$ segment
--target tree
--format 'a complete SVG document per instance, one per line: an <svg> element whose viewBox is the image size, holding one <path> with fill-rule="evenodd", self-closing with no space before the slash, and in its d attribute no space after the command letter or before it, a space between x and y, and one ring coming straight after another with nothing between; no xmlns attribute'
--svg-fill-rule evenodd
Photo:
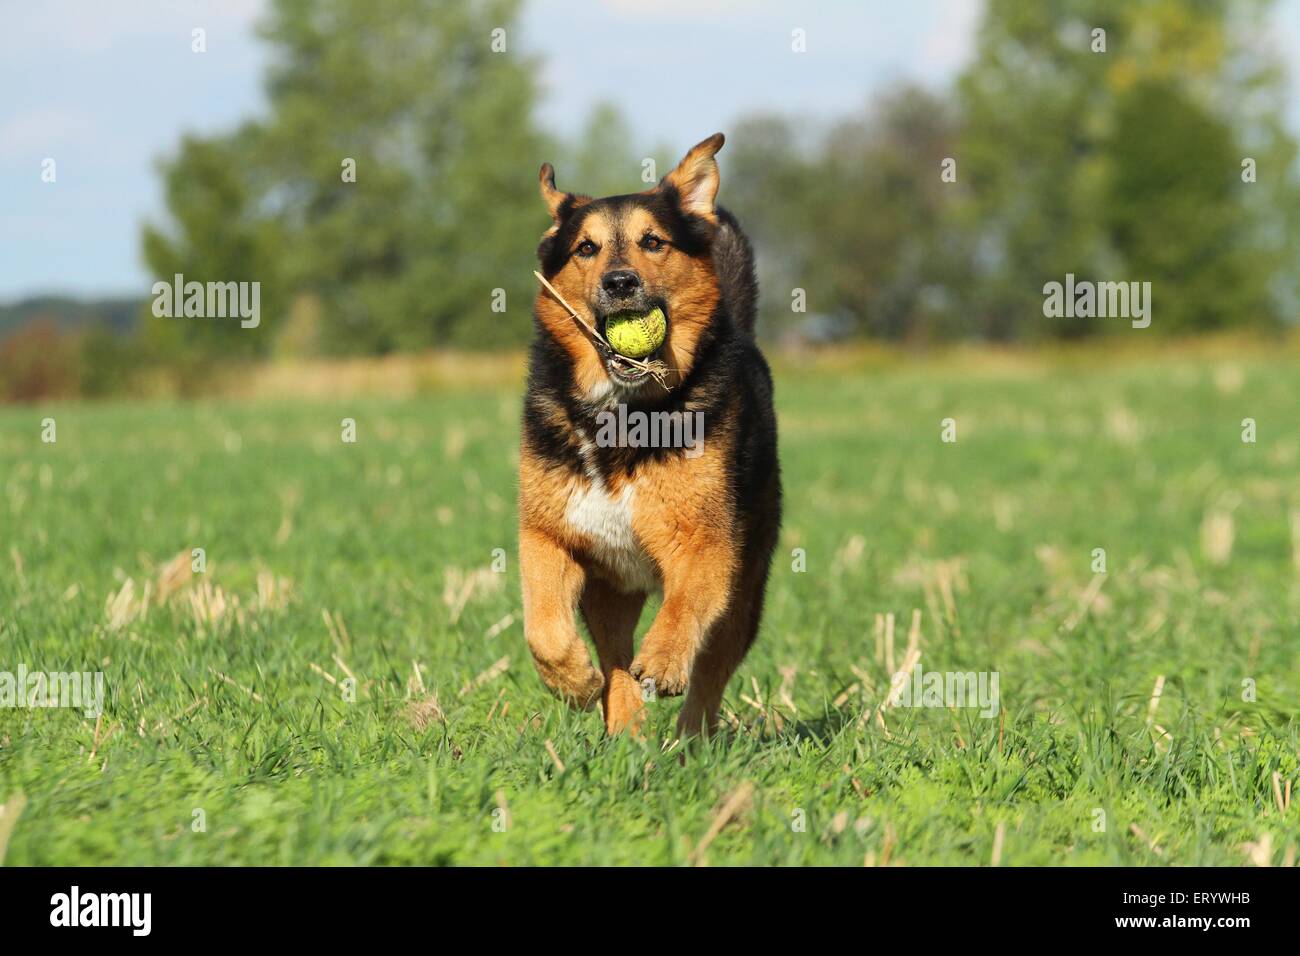
<svg viewBox="0 0 1300 956"><path fill-rule="evenodd" d="M1118 97L1113 134L1105 145L1109 162L1100 217L1106 234L1129 276L1152 282L1153 296L1159 291L1158 327L1167 331L1194 331L1234 325L1267 325L1273 317L1268 285L1272 271L1253 244L1240 174L1240 151L1227 124L1208 114L1170 84L1147 79Z"/></svg>
<svg viewBox="0 0 1300 956"><path fill-rule="evenodd" d="M634 148L635 136L621 112L612 103L602 102L593 108L582 130L572 142L558 144L554 164L563 189L598 197L638 192L657 184L658 175L648 183L642 180L643 158ZM659 170L656 166L656 174L666 173L668 169Z"/></svg>
<svg viewBox="0 0 1300 956"><path fill-rule="evenodd" d="M1154 328L1171 330L1279 320L1278 280L1295 266L1286 264L1278 236L1295 234L1297 203L1294 149L1281 124L1278 66L1253 43L1270 5L1264 0L1053 0L1036 4L988 0L974 61L958 83L964 130L959 148L971 194L961 218L978 251L976 278L969 289L972 331L991 337L1088 334L1121 324L1042 316L1042 286L1073 272L1080 279L1153 282ZM1270 181L1247 186L1240 181L1240 162L1250 143L1270 157Z"/></svg>
<svg viewBox="0 0 1300 956"><path fill-rule="evenodd" d="M953 156L954 120L944 102L919 88L905 87L891 91L861 114L838 121L823 136L799 146L792 124L775 117L754 118L738 127L735 150L723 171L724 191L759 248L767 326L778 328L800 324L807 316L790 311L792 289L806 290L808 312L849 320L858 332L889 338L934 338L956 325L955 286L961 282L964 258L959 239L949 227L960 185L941 179L942 161Z"/></svg>
<svg viewBox="0 0 1300 956"><path fill-rule="evenodd" d="M257 208L258 192L248 170L248 158L259 131L251 125L228 135L209 138L186 137L175 160L162 164L165 199L173 221L170 235L150 223L143 228L143 252L156 280L171 285L177 273L187 282L261 282L261 309L275 316L285 302L279 272L282 243L278 223L261 215ZM263 355L268 351L268 337L242 328L237 320L157 317L150 308L143 321L147 339L157 356L172 362L189 363L215 353L238 356Z"/></svg>
<svg viewBox="0 0 1300 956"><path fill-rule="evenodd" d="M523 342L530 332L531 255L545 223L532 171L542 140L532 124L534 64L519 54L514 29L517 0L464 4L451 0L273 0L260 32L274 50L267 82L268 114L229 136L187 139L164 169L171 222L167 228L151 227L145 233L145 258L161 278L181 271L189 278L236 279L251 274L263 280L263 301L276 307L257 330L235 330L233 338L258 340L246 350L268 351L293 303L306 296L321 305L317 347L326 352L381 352L443 344L505 344ZM189 343L203 338L198 325L176 321L167 330ZM496 289L504 289L509 322L494 322L492 309Z"/></svg>

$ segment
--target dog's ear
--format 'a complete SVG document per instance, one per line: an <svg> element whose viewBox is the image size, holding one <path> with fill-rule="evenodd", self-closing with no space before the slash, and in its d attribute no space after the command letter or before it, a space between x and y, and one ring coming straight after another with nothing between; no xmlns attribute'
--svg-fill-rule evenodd
<svg viewBox="0 0 1300 956"><path fill-rule="evenodd" d="M720 181L718 168L714 156L726 141L724 135L720 131L698 144L689 151L674 170L664 177L663 182L676 190L681 208L684 212L702 217L710 221L716 221L715 200Z"/></svg>
<svg viewBox="0 0 1300 956"><path fill-rule="evenodd" d="M554 170L551 164L547 162L542 164L539 171L539 183L541 195L554 222L558 224L560 217L560 210L568 196L568 194L558 190L555 185Z"/></svg>

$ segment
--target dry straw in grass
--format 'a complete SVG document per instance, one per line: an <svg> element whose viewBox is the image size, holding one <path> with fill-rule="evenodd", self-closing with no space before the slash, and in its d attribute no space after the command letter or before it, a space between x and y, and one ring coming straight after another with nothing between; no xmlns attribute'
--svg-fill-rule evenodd
<svg viewBox="0 0 1300 956"><path fill-rule="evenodd" d="M1272 834L1266 831L1260 835L1259 841L1248 841L1241 844L1241 848L1246 854L1251 864L1257 867L1271 867L1273 851Z"/></svg>
<svg viewBox="0 0 1300 956"><path fill-rule="evenodd" d="M165 602L171 595L191 582L193 575L191 554L187 551L181 551L174 556L159 572L157 579L157 599L159 603Z"/></svg>
<svg viewBox="0 0 1300 956"><path fill-rule="evenodd" d="M690 863L695 866L705 865L705 853L711 844L728 824L744 813L751 803L755 787L752 782L746 781L728 795L705 833L690 855Z"/></svg>
<svg viewBox="0 0 1300 956"><path fill-rule="evenodd" d="M1165 683L1165 679L1164 675L1157 675L1149 702L1146 720L1148 724L1153 723L1162 696Z"/></svg>
<svg viewBox="0 0 1300 956"><path fill-rule="evenodd" d="M1277 771L1273 771L1271 780L1275 799L1278 808L1279 814L1285 815L1289 809L1291 802L1291 781L1287 779L1284 791L1281 781L1281 774Z"/></svg>
<svg viewBox="0 0 1300 956"><path fill-rule="evenodd" d="M500 658L492 665L463 686L459 692L458 696L463 697L472 691L495 679L505 673L511 663L508 655Z"/></svg>
<svg viewBox="0 0 1300 956"><path fill-rule="evenodd" d="M990 861L990 866L995 867L1000 866L1003 851L1006 828L1005 822L998 822L995 832Z"/></svg>
<svg viewBox="0 0 1300 956"><path fill-rule="evenodd" d="M1144 842L1152 853L1158 856L1164 856L1164 851L1138 824L1134 823L1130 825L1130 832L1140 840Z"/></svg>
<svg viewBox="0 0 1300 956"><path fill-rule="evenodd" d="M467 572L459 568L449 567L444 570L443 601L450 611L449 623L456 626L467 604L476 597L492 593L500 589L503 584L504 575L493 572L490 568L476 568Z"/></svg>
<svg viewBox="0 0 1300 956"><path fill-rule="evenodd" d="M0 804L0 865L4 861L10 837L27 803L27 798L20 792L9 797L4 804Z"/></svg>
<svg viewBox="0 0 1300 956"><path fill-rule="evenodd" d="M110 594L106 600L105 609L108 631L118 632L124 629L132 622L146 617L152 593L152 584L146 580L141 596L137 597L134 580L128 577L119 590Z"/></svg>
<svg viewBox="0 0 1300 956"><path fill-rule="evenodd" d="M444 713L441 708L436 694L431 694L423 698L410 701L404 709L404 717L408 724L418 731L423 731L435 722L445 724L446 720Z"/></svg>
<svg viewBox="0 0 1300 956"><path fill-rule="evenodd" d="M209 671L216 677L224 683L230 686L238 689L250 696L252 700L258 703L263 703L264 701L261 695L260 695L250 687L241 684L222 672L210 666Z"/></svg>
<svg viewBox="0 0 1300 956"><path fill-rule="evenodd" d="M490 627L485 633L485 639L491 639L495 637L511 626L515 621L515 616L513 612L506 615Z"/></svg>
<svg viewBox="0 0 1300 956"><path fill-rule="evenodd" d="M559 756L557 751L552 741L549 738L545 740L544 745L556 768L558 774L563 774L566 769L565 765Z"/></svg>
<svg viewBox="0 0 1300 956"><path fill-rule="evenodd" d="M1201 548L1204 556L1211 564L1224 565L1229 562L1233 548L1235 533L1235 525L1232 513L1224 509L1213 509L1205 514L1201 527Z"/></svg>

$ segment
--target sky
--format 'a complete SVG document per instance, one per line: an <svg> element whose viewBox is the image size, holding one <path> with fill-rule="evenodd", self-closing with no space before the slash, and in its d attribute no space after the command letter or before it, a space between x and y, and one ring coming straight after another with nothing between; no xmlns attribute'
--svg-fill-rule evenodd
<svg viewBox="0 0 1300 956"><path fill-rule="evenodd" d="M223 132L265 108L260 85L267 52L252 30L268 0L0 0L0 304L35 294L146 295L152 282L138 253L141 223L164 220L157 161L175 150L182 134ZM763 109L819 120L853 111L879 90L907 79L940 89L969 61L982 0L824 0L818 3L745 0L531 0L509 41L543 59L540 123L559 134L578 131L593 105L607 99L622 109L642 145L661 144L682 150L740 117ZM1300 64L1300 0L1282 0L1272 40ZM1292 74L1291 120L1300 129L1300 71ZM806 30L807 54L790 56L791 30ZM207 53L191 52L191 30L205 29ZM42 163L54 159L55 183L42 182ZM644 62L628 63L628 47L648 51Z"/></svg>

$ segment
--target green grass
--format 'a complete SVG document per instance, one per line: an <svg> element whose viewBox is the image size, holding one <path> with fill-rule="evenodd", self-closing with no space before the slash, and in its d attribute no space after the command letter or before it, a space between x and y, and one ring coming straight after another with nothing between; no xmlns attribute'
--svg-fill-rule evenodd
<svg viewBox="0 0 1300 956"><path fill-rule="evenodd" d="M704 853L709 864L988 864L1000 829L1003 864L1245 864L1248 844L1266 839L1276 864L1300 847L1300 795L1280 814L1272 781L1300 790L1300 579L1290 521L1300 505L1300 368L1284 358L1242 358L1232 365L1191 358L1104 367L1068 362L981 373L951 362L847 373L787 370L777 377L787 511L760 639L727 693L728 731L704 746L662 752L680 701L654 703L646 740L603 738L597 713L570 713L543 691L523 644L515 544L517 390L324 403L114 404L0 409L0 669L103 670L109 698L100 724L72 710L0 709L0 799L27 796L4 858L8 864L685 864L729 795L750 783L754 793ZM873 631L877 613L897 616L899 658L913 608L922 610L923 669L999 672L1002 716L986 720L970 709L892 709L885 732L869 718L889 683ZM208 566L163 603L156 599L161 566L201 546ZM1232 516L1231 555L1216 564L1203 548L1203 522L1214 511ZM150 582L148 611L112 627L105 602L130 580L137 599ZM435 692L445 718L418 730L409 719L410 702ZM1106 549L1108 572L1094 602L1081 612L1096 547ZM206 588L229 603L215 620L196 613L191 596ZM454 621L455 585L477 569L476 588ZM312 667L358 680L355 703ZM340 442L341 418L356 418L358 442ZM44 416L57 419L57 443L39 441ZM958 442L939 441L943 418L956 418ZM1244 417L1257 419L1259 442L1241 442ZM1150 724L1148 705L1159 675L1165 690ZM792 572L792 549L806 549L807 571ZM507 553L505 574L490 572L495 548ZM1243 680L1255 680L1257 700L1243 700ZM427 694L411 689L418 662ZM323 611L346 628L332 636Z"/></svg>

